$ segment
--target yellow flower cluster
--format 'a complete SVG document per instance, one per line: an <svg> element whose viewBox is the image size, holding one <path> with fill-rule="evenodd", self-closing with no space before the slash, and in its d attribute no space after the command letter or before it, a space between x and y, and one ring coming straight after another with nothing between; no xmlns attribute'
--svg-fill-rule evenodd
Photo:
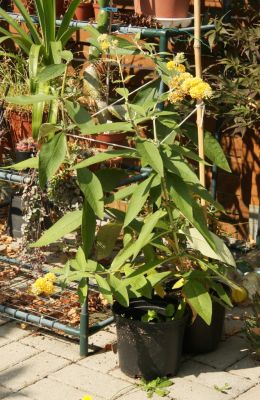
<svg viewBox="0 0 260 400"><path fill-rule="evenodd" d="M92 400L94 399L90 396L88 395L84 395L86 396L83 396L82 400Z"/></svg>
<svg viewBox="0 0 260 400"><path fill-rule="evenodd" d="M170 80L169 85L171 91L168 97L168 99L171 103L175 103L184 99L184 97L188 95L194 99L201 99L208 98L212 96L212 90L209 84L205 82L200 78L194 77L189 73L183 72L175 76Z"/></svg>
<svg viewBox="0 0 260 400"><path fill-rule="evenodd" d="M54 283L56 282L56 278L55 274L51 273L47 273L44 277L39 278L33 283L31 287L31 291L34 295L38 295L43 294L47 296L51 296L55 291L55 288Z"/></svg>
<svg viewBox="0 0 260 400"><path fill-rule="evenodd" d="M101 49L102 51L106 51L111 48L112 49L116 48L118 44L118 40L114 39L110 39L112 38L106 34L101 34L97 39L100 44Z"/></svg>
<svg viewBox="0 0 260 400"><path fill-rule="evenodd" d="M173 61L169 61L166 65L166 66L169 71L175 71L180 73L184 73L186 70L185 66L182 64L175 64L177 63Z"/></svg>

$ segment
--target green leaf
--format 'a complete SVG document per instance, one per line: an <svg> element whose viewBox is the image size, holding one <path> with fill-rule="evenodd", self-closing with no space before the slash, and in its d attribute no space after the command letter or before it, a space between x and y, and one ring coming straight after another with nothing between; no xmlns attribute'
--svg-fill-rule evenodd
<svg viewBox="0 0 260 400"><path fill-rule="evenodd" d="M139 184L137 188L134 192L130 200L126 214L124 223L124 227L125 227L130 224L131 221L136 218L136 217L139 213L143 207L150 193L150 189L154 178L154 175L152 175Z"/></svg>
<svg viewBox="0 0 260 400"><path fill-rule="evenodd" d="M57 38L57 40L61 39L61 37L65 34L69 27L71 21L74 17L74 14L77 7L81 1L82 0L72 0L70 3L68 8L67 9L65 14L62 19L62 22L58 30L56 38Z"/></svg>
<svg viewBox="0 0 260 400"><path fill-rule="evenodd" d="M210 283L211 286L215 291L220 300L221 300L230 307L231 307L232 309L233 305L229 297L222 284L212 281Z"/></svg>
<svg viewBox="0 0 260 400"><path fill-rule="evenodd" d="M36 95L24 96L20 96L6 97L6 101L12 104L21 105L29 105L38 103L43 102L47 102L56 99L56 96L44 94L34 94Z"/></svg>
<svg viewBox="0 0 260 400"><path fill-rule="evenodd" d="M122 169L118 168L102 168L96 172L96 175L100 181L101 184L104 192L110 192L119 186L122 181L128 177L128 175L126 171Z"/></svg>
<svg viewBox="0 0 260 400"><path fill-rule="evenodd" d="M93 122L90 123L82 125L78 125L81 131L81 134L89 134L87 135L103 133L116 132L129 132L134 130L131 123L127 122L116 122L101 124L94 125Z"/></svg>
<svg viewBox="0 0 260 400"><path fill-rule="evenodd" d="M112 202L120 200L130 196L133 192L134 193L138 185L137 184L134 184L127 186L110 195L110 196L105 199L105 204L111 204Z"/></svg>
<svg viewBox="0 0 260 400"><path fill-rule="evenodd" d="M83 205L82 223L81 230L83 246L84 253L86 258L88 258L91 253L91 252L95 238L96 224L96 217L93 210L89 204L86 200L84 200Z"/></svg>
<svg viewBox="0 0 260 400"><path fill-rule="evenodd" d="M212 248L205 239L199 231L195 228L186 228L185 231L185 235L188 241L193 249L201 252L204 256L218 260L222 262L230 265L236 268L236 263L232 254L228 248L225 244L223 240L216 235L210 231L210 236L212 237L212 241L214 242L216 251L212 249Z"/></svg>
<svg viewBox="0 0 260 400"><path fill-rule="evenodd" d="M143 140L138 138L136 142L136 148L141 158L142 164L144 166L150 165L162 178L164 175L164 171L162 159L158 149L152 141L147 140Z"/></svg>
<svg viewBox="0 0 260 400"><path fill-rule="evenodd" d="M46 246L60 239L64 236L78 229L81 224L82 214L82 210L76 210L78 211L73 211L66 214L60 219L50 228L44 232L40 239L36 242L30 245L30 247L39 247Z"/></svg>
<svg viewBox="0 0 260 400"><path fill-rule="evenodd" d="M57 171L64 160L66 155L67 149L66 135L62 132L54 136L51 141L43 144L40 152L39 161L39 179L40 187L43 189L48 181Z"/></svg>
<svg viewBox="0 0 260 400"><path fill-rule="evenodd" d="M66 64L55 64L47 66L46 67L42 69L40 73L37 74L36 78L38 82L46 82L54 79L60 76L64 73L66 68Z"/></svg>
<svg viewBox="0 0 260 400"><path fill-rule="evenodd" d="M12 165L6 166L1 167L1 169L13 169L19 171L29 168L30 169L38 169L39 165L39 157L32 157L34 158L29 158L25 160L18 163Z"/></svg>
<svg viewBox="0 0 260 400"><path fill-rule="evenodd" d="M212 302L209 294L206 288L197 280L192 279L187 281L183 287L183 293L187 301L192 309L205 321L207 325L211 325L212 311Z"/></svg>
<svg viewBox="0 0 260 400"><path fill-rule="evenodd" d="M147 279L150 283L152 287L154 287L159 283L161 282L172 274L171 271L166 271L162 272L158 272L152 273L148 275Z"/></svg>
<svg viewBox="0 0 260 400"><path fill-rule="evenodd" d="M101 226L98 231L98 233L96 237L96 256L97 260L101 260L111 255L117 240L122 228L122 224L114 222L111 222Z"/></svg>
<svg viewBox="0 0 260 400"><path fill-rule="evenodd" d="M40 127L39 131L38 140L42 138L46 137L50 140L55 134L56 133L61 130L61 127L53 125L54 124L48 123L43 123Z"/></svg>
<svg viewBox="0 0 260 400"><path fill-rule="evenodd" d="M104 213L104 207L103 192L101 184L96 175L86 168L77 170L77 175L79 183L80 188L84 195L84 196L94 212L99 219L103 219Z"/></svg>
<svg viewBox="0 0 260 400"><path fill-rule="evenodd" d="M129 94L129 90L125 88L116 88L116 92L122 97L127 99Z"/></svg>
<svg viewBox="0 0 260 400"><path fill-rule="evenodd" d="M111 289L106 279L101 276L97 274L96 273L95 277L97 284L99 288L100 292L107 300L111 305L113 302L113 297Z"/></svg>
<svg viewBox="0 0 260 400"><path fill-rule="evenodd" d="M208 132L205 132L204 143L206 156L215 164L220 168L228 172L231 172L231 170L223 150L220 145L218 141Z"/></svg>
<svg viewBox="0 0 260 400"><path fill-rule="evenodd" d="M85 160L77 164L72 168L77 169L83 168L112 159L119 157L125 157L127 158L132 157L136 157L136 154L134 148L133 151L125 149L121 149L123 150L108 150L105 152L99 153L93 156L92 156Z"/></svg>
<svg viewBox="0 0 260 400"><path fill-rule="evenodd" d="M124 281L117 278L113 275L111 273L108 277L108 282L112 288L113 294L115 298L122 306L127 307L129 306L129 298L126 286Z"/></svg>
<svg viewBox="0 0 260 400"><path fill-rule="evenodd" d="M70 100L65 100L65 104L66 110L69 116L75 124L81 128L85 126L89 126L89 121L91 121L91 116L84 107L79 104L80 103L69 101Z"/></svg>

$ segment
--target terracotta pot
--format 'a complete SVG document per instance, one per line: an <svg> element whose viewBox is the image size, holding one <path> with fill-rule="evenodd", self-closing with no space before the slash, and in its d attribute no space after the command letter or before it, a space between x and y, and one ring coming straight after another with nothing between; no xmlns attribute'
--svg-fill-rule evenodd
<svg viewBox="0 0 260 400"><path fill-rule="evenodd" d="M62 15L64 15L66 11L66 7L64 0L56 0L56 16L57 18L61 16Z"/></svg>
<svg viewBox="0 0 260 400"><path fill-rule="evenodd" d="M97 20L99 14L100 8L99 4L98 3L94 3L93 5L94 13L95 20Z"/></svg>
<svg viewBox="0 0 260 400"><path fill-rule="evenodd" d="M80 3L77 8L75 12L75 16L77 20L84 21L88 21L89 19L94 17L94 13L93 4L91 3Z"/></svg>
<svg viewBox="0 0 260 400"><path fill-rule="evenodd" d="M151 16L159 18L186 18L188 15L189 4L189 0L134 0L135 10L135 14L142 14L147 16Z"/></svg>

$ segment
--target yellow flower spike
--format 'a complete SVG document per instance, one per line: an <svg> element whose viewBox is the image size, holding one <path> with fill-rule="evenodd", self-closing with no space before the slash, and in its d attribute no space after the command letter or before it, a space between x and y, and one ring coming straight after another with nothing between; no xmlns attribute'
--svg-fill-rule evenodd
<svg viewBox="0 0 260 400"><path fill-rule="evenodd" d="M109 49L110 47L110 42L108 41L104 41L100 43L100 48L101 46L102 51L105 51Z"/></svg>
<svg viewBox="0 0 260 400"><path fill-rule="evenodd" d="M184 95L186 95L182 92L177 90L172 92L171 92L168 97L168 100L173 104L174 104L183 100L184 99Z"/></svg>
<svg viewBox="0 0 260 400"><path fill-rule="evenodd" d="M202 81L196 85L191 87L189 91L190 96L195 99L199 99L208 98L212 96L212 90L209 84L205 82Z"/></svg>
<svg viewBox="0 0 260 400"><path fill-rule="evenodd" d="M82 400L95 400L91 397L93 396L87 395L86 395L82 397Z"/></svg>

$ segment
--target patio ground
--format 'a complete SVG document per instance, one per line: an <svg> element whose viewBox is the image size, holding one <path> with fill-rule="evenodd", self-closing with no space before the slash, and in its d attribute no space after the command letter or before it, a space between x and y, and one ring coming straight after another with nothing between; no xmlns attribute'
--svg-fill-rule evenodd
<svg viewBox="0 0 260 400"><path fill-rule="evenodd" d="M83 395L91 395L94 400L143 400L147 398L146 393L138 388L138 382L121 373L118 366L117 355L113 350L116 342L115 327L111 326L91 337L91 342L94 346L90 356L86 358L79 357L79 345L51 335L29 329L21 329L20 325L0 318L0 399L9 400L81 400ZM260 363L255 362L249 355L247 343L241 330L242 324L240 317L246 309L234 309L232 313L227 315L225 335L217 351L203 355L192 357L184 357L177 377L171 378L174 384L169 388L170 392L166 399L185 400L260 400ZM228 388L224 394L221 389L227 384ZM154 395L153 400L162 399Z"/></svg>

